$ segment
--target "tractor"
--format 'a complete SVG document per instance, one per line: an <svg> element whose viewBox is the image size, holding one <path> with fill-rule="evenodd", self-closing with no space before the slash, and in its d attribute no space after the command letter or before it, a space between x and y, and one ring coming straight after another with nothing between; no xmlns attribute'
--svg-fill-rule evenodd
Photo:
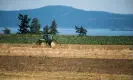
<svg viewBox="0 0 133 80"><path fill-rule="evenodd" d="M53 39L53 35L49 34L44 34L42 40L41 38L38 42L39 45L40 43L40 45L44 43L45 44L47 45L45 46L54 47L56 45L56 41L54 40Z"/></svg>

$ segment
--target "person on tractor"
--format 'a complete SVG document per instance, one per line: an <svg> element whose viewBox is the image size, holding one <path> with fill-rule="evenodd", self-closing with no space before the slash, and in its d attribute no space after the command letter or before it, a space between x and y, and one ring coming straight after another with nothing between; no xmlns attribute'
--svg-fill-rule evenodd
<svg viewBox="0 0 133 80"><path fill-rule="evenodd" d="M46 42L46 44L48 44L51 48L52 36L51 34L46 34L45 33L44 38Z"/></svg>

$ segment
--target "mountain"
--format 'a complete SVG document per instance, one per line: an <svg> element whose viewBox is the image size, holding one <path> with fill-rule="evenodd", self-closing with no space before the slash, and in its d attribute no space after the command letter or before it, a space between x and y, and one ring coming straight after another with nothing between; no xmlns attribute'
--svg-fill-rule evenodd
<svg viewBox="0 0 133 80"><path fill-rule="evenodd" d="M50 25L53 19L55 19L59 28L74 28L75 25L80 26L84 26L86 28L107 28L112 29L117 28L132 28L133 30L133 14L118 14L106 12L100 11L86 11L66 6L45 6L45 7L34 9L27 10L11 11L0 11L0 27L17 27L18 29L19 22L18 18L18 14L27 14L31 19L36 18L38 18L40 22L41 26L42 27L44 27L46 24Z"/></svg>

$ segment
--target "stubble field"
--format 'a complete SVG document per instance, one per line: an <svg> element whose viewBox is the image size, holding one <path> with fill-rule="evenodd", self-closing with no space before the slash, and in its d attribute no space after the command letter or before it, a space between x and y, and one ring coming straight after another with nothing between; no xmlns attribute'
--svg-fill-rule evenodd
<svg viewBox="0 0 133 80"><path fill-rule="evenodd" d="M65 44L57 45L53 48L49 48L44 46L40 46L28 44L0 44L0 80L132 80L133 78L133 49L131 45L71 45Z"/></svg>

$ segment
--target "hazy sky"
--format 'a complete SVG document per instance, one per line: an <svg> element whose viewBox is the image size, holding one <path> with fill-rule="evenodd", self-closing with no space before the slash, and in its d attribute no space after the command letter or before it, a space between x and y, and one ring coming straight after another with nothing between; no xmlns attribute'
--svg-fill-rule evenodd
<svg viewBox="0 0 133 80"><path fill-rule="evenodd" d="M116 13L129 14L133 14L133 0L0 0L0 10L15 10L26 9L30 9L37 8L49 5L64 5L73 7L86 10L91 10L106 11Z"/></svg>

